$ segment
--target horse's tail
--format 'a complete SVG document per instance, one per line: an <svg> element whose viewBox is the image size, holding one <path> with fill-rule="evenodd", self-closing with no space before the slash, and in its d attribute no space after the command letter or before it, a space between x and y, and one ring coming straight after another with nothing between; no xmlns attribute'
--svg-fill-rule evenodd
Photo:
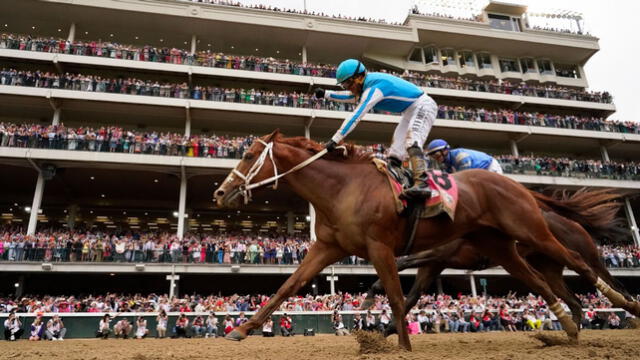
<svg viewBox="0 0 640 360"><path fill-rule="evenodd" d="M540 206L542 210L552 211L560 215L576 222L582 226L594 239L602 239L607 238L614 241L629 236L629 231L624 227L625 219L616 216L622 205L622 199L628 194L615 191L611 189L589 190L582 188L570 196L566 191L555 191L550 197L537 192L530 191Z"/></svg>

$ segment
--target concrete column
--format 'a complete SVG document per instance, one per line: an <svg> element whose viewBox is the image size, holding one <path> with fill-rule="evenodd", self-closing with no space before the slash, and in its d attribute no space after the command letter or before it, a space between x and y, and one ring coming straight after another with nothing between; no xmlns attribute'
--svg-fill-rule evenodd
<svg viewBox="0 0 640 360"><path fill-rule="evenodd" d="M443 288L442 280L441 276L439 276L436 278L437 294L442 294L444 293Z"/></svg>
<svg viewBox="0 0 640 360"><path fill-rule="evenodd" d="M195 54L196 51L197 39L196 35L192 35L191 44L191 53L194 54Z"/></svg>
<svg viewBox="0 0 640 360"><path fill-rule="evenodd" d="M39 171L33 200L32 204L27 233L27 235L31 235L35 234L37 223L38 214L41 204L44 189L45 181L43 176L41 172Z"/></svg>
<svg viewBox="0 0 640 360"><path fill-rule="evenodd" d="M67 210L67 225L68 229L73 230L75 227L75 220L77 216L78 210L79 208L77 204L72 204Z"/></svg>
<svg viewBox="0 0 640 360"><path fill-rule="evenodd" d="M179 199L178 218L178 224L177 235L179 239L182 239L184 235L185 221L185 213L187 190L187 176L186 178L184 167L182 167L181 171Z"/></svg>
<svg viewBox="0 0 640 360"><path fill-rule="evenodd" d="M18 277L18 281L14 284L15 288L15 297L18 298L22 297L23 294L25 289L25 276L23 275L21 275Z"/></svg>
<svg viewBox="0 0 640 360"><path fill-rule="evenodd" d="M336 280L334 267L332 265L331 270L331 276L329 277L330 287L330 293L331 295L335 295L335 282Z"/></svg>
<svg viewBox="0 0 640 360"><path fill-rule="evenodd" d="M310 230L310 237L311 241L316 241L317 239L315 229L316 217L316 213L314 208L312 204L310 202L309 205L309 214L310 220L309 224Z"/></svg>
<svg viewBox="0 0 640 360"><path fill-rule="evenodd" d="M307 50L306 46L303 46L302 49L302 53L301 51L302 57L302 63L305 64L307 63Z"/></svg>
<svg viewBox="0 0 640 360"><path fill-rule="evenodd" d="M603 145L600 146L600 147L602 158L603 161L607 162L611 161L610 160L607 148Z"/></svg>
<svg viewBox="0 0 640 360"><path fill-rule="evenodd" d="M186 109L185 128L184 132L184 136L190 137L191 133L191 121L190 108L187 107Z"/></svg>
<svg viewBox="0 0 640 360"><path fill-rule="evenodd" d="M287 219L287 234L289 235L293 235L294 233L294 225L295 219L294 221L294 216L293 212L290 211L286 213Z"/></svg>
<svg viewBox="0 0 640 360"><path fill-rule="evenodd" d="M640 234L637 223L636 222L634 213L630 203L629 198L625 198L625 211L628 221L632 234L635 246L640 246Z"/></svg>
<svg viewBox="0 0 640 360"><path fill-rule="evenodd" d="M513 156L517 158L518 156L519 158L519 150L517 144L518 143L514 140L510 140L511 150Z"/></svg>
<svg viewBox="0 0 640 360"><path fill-rule="evenodd" d="M74 23L73 22L70 26L68 35L67 40L71 42L72 42L75 40L76 24Z"/></svg>
<svg viewBox="0 0 640 360"><path fill-rule="evenodd" d="M473 297L476 297L477 295L477 291L476 287L475 278L473 274L470 274L469 277L471 289L471 293Z"/></svg>
<svg viewBox="0 0 640 360"><path fill-rule="evenodd" d="M54 112L52 120L52 125L56 126L59 125L60 121L61 113L61 108L58 107L54 109Z"/></svg>
<svg viewBox="0 0 640 360"><path fill-rule="evenodd" d="M169 297L170 299L174 297L174 296L178 297L178 286L177 282L180 276L176 276L175 271L175 265L172 265L172 273L169 275L167 275L167 278L170 282Z"/></svg>

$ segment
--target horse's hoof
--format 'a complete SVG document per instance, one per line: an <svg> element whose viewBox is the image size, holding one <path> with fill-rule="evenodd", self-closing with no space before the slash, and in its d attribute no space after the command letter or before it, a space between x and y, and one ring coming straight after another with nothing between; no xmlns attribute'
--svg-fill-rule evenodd
<svg viewBox="0 0 640 360"><path fill-rule="evenodd" d="M236 330L231 331L233 332L228 333L225 337L226 340L236 341L240 341L245 339L247 337L243 335L243 334Z"/></svg>

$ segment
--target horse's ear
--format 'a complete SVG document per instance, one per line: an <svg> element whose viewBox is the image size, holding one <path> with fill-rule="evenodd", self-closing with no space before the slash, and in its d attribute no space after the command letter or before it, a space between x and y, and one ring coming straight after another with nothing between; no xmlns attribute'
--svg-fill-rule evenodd
<svg viewBox="0 0 640 360"><path fill-rule="evenodd" d="M280 130L278 129L276 129L270 134L266 136L265 141L266 143L270 142L274 139L280 134Z"/></svg>

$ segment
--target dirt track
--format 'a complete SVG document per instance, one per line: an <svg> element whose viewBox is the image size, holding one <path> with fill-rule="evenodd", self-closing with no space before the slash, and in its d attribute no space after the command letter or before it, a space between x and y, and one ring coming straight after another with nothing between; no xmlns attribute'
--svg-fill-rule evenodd
<svg viewBox="0 0 640 360"><path fill-rule="evenodd" d="M277 359L281 360L308 359L334 360L351 359L385 360L390 359L535 359L640 359L640 330L609 330L605 331L583 331L579 345L567 345L544 347L540 341L531 338L531 333L503 333L418 335L412 336L413 352L392 351L393 353L358 355L359 346L353 336L341 337L322 335L313 337L271 338L252 337L239 343L219 339L202 339L158 340L154 339L136 340L67 340L63 342L29 342L25 340L17 342L0 341L0 359L55 359L110 360L131 359L135 360L196 359ZM560 336L559 332L548 332L553 336ZM393 337L389 339L394 342L398 339Z"/></svg>

